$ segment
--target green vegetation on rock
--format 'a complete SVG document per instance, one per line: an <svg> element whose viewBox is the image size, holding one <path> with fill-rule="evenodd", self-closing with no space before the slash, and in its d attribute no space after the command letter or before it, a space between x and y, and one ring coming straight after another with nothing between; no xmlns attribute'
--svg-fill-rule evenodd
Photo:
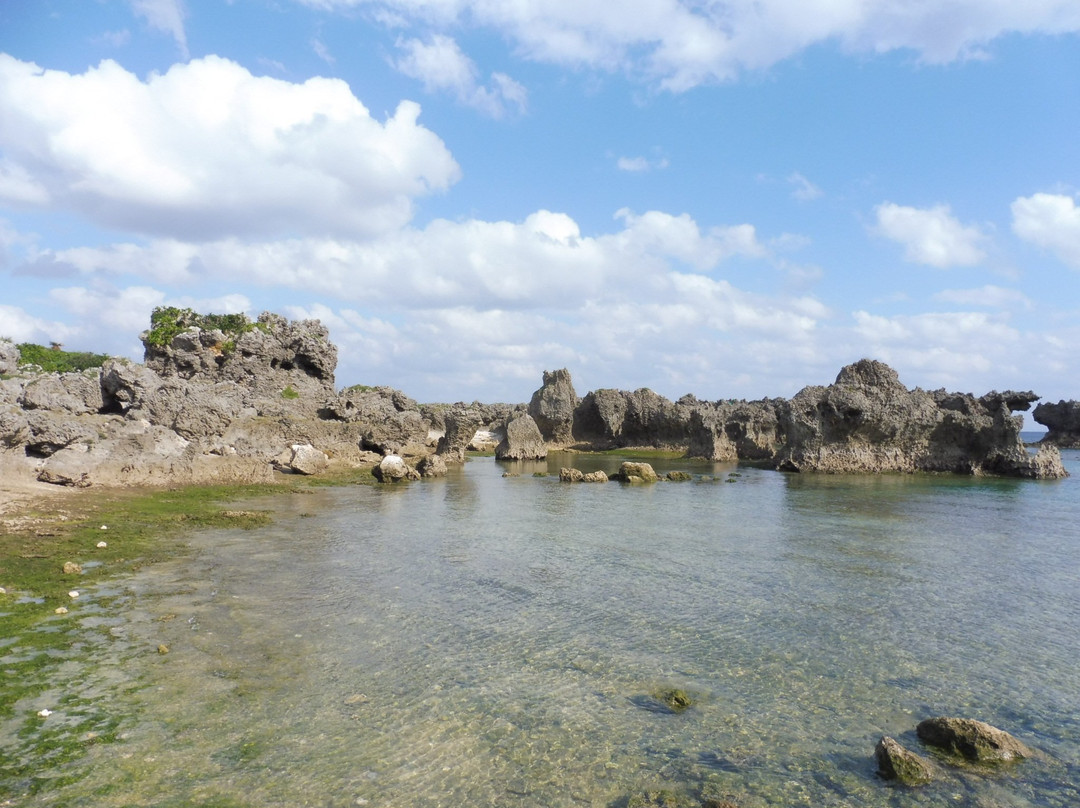
<svg viewBox="0 0 1080 808"><path fill-rule="evenodd" d="M110 356L85 352L76 352L64 351L56 342L51 348L32 343L18 343L17 347L20 353L19 367L35 366L40 367L43 372L77 372L92 368L101 367Z"/></svg>
<svg viewBox="0 0 1080 808"><path fill-rule="evenodd" d="M151 314L151 327L146 336L147 344L161 348L168 346L177 335L192 327L197 327L205 331L219 330L230 338L221 344L222 353L231 353L235 348L237 338L259 327L259 323L253 322L244 314L200 314L189 308L167 307L156 307Z"/></svg>
<svg viewBox="0 0 1080 808"><path fill-rule="evenodd" d="M280 395L283 399L290 400L294 400L300 398L300 393L294 389L290 384L282 390Z"/></svg>

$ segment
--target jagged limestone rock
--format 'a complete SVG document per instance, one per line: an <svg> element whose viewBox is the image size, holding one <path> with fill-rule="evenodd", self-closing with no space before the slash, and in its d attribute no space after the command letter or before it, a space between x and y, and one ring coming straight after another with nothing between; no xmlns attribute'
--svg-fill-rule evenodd
<svg viewBox="0 0 1080 808"><path fill-rule="evenodd" d="M561 369L553 371L544 371L542 387L534 392L528 407L528 413L535 421L545 441L552 444L563 446L574 443L573 429L574 412L579 402L568 369Z"/></svg>
<svg viewBox="0 0 1080 808"><path fill-rule="evenodd" d="M496 448L495 455L497 460L537 460L544 459L547 455L547 448L536 422L527 414L523 414L509 420L505 427L505 436Z"/></svg>
<svg viewBox="0 0 1080 808"><path fill-rule="evenodd" d="M1067 401L1062 400L1055 403L1041 403L1033 410L1033 419L1038 423L1047 427L1048 431L1043 439L1043 443L1055 445L1062 448L1080 448L1080 402L1071 400Z"/></svg>

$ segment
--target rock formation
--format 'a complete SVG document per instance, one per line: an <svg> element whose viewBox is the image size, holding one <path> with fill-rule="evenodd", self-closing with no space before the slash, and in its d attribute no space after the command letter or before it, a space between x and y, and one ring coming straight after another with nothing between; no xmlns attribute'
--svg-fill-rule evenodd
<svg viewBox="0 0 1080 808"><path fill-rule="evenodd" d="M523 414L509 420L505 427L505 437L495 450L496 460L535 460L544 459L547 455L547 448L539 429L536 423L530 415Z"/></svg>
<svg viewBox="0 0 1080 808"><path fill-rule="evenodd" d="M1043 443L1055 445L1062 448L1080 448L1080 401L1060 401L1055 404L1049 403L1041 403L1033 410L1033 419L1038 423L1047 427L1048 431L1042 440Z"/></svg>
<svg viewBox="0 0 1080 808"><path fill-rule="evenodd" d="M875 749L875 758L877 763L879 776L886 780L895 781L903 785L911 786L924 784L934 779L933 769L928 760L904 747L891 737L884 736L879 741Z"/></svg>
<svg viewBox="0 0 1080 808"><path fill-rule="evenodd" d="M604 389L591 392L582 398L574 412L572 433L575 440L599 449L635 446L662 447L685 447L687 443L689 420L694 407L687 400L675 404L645 387L632 392Z"/></svg>
<svg viewBox="0 0 1080 808"><path fill-rule="evenodd" d="M528 407L528 413L535 421L545 441L562 447L573 443L574 412L579 402L568 370L562 369L549 372L544 370L542 387L534 392Z"/></svg>
<svg viewBox="0 0 1080 808"><path fill-rule="evenodd" d="M18 373L0 381L0 448L6 463L48 482L73 486L270 480L274 466L299 473L321 473L330 454L340 463L374 462L369 446L382 453L423 447L427 430L414 401L386 387L334 393L335 347L328 341L326 329L317 321L292 322L265 312L254 324L241 315L197 315L187 310L158 309L152 318L152 328L142 334L148 364L110 358L101 367L78 373ZM18 361L6 342L0 342L5 367Z"/></svg>
<svg viewBox="0 0 1080 808"><path fill-rule="evenodd" d="M466 451L472 442L477 431L483 422L481 413L473 409L459 409L455 408L445 413L443 417L444 434L438 441L436 453L441 456L448 462L464 463Z"/></svg>
<svg viewBox="0 0 1080 808"><path fill-rule="evenodd" d="M657 482L659 478L652 466L648 463L644 462L639 462L625 461L620 465L620 469L612 478L612 479L628 483L650 483Z"/></svg>
<svg viewBox="0 0 1080 808"><path fill-rule="evenodd" d="M921 721L915 729L922 742L971 761L985 763L1006 762L1033 756L1032 750L1009 733L978 720L946 717L938 717Z"/></svg>
<svg viewBox="0 0 1080 808"><path fill-rule="evenodd" d="M863 360L842 369L833 385L806 387L790 400L756 402L697 409L690 423L690 454L716 460L762 460L781 470L838 473L866 473L927 471L1043 478L1066 476L1056 449L1048 447L1031 456L1020 437L1022 418L1011 414L1016 410L1026 410L1038 397L1029 392L990 393L980 398L965 394L905 388L894 370L879 361Z"/></svg>

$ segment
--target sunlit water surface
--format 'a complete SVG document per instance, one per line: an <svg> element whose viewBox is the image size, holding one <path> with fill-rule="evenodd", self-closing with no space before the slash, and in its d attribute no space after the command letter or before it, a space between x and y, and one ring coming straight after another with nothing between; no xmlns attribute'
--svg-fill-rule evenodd
<svg viewBox="0 0 1080 808"><path fill-rule="evenodd" d="M275 512L273 526L255 531L215 531L194 535L195 557L155 566L115 585L128 604L110 622L112 639L94 652L94 670L68 670L66 682L124 717L120 741L88 745L85 756L56 769L57 785L26 798L25 805L85 806L618 806L643 789L670 788L689 799L722 794L739 806L1077 806L1080 802L1080 481L1076 453L1066 453L1073 477L1057 483L925 476L797 476L745 467L654 463L695 473L694 481L640 486L564 483L532 472L567 465L615 470L620 458L554 455L547 465L507 467L479 458L442 480L390 487L348 487L246 503ZM874 775L873 746L884 733L919 751L916 722L934 715L972 716L1008 730L1042 752L1041 757L996 772L946 771L940 780L919 790L889 787ZM654 694L671 687L685 690L695 702L681 714L667 710Z"/></svg>

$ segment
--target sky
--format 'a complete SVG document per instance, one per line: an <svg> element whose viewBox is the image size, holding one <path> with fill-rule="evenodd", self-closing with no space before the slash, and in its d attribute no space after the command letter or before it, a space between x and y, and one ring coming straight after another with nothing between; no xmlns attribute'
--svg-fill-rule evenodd
<svg viewBox="0 0 1080 808"><path fill-rule="evenodd" d="M1029 388L1050 401L1080 397L1080 3L1072 0L270 0L3 0L0 4L0 337L142 359L141 333L156 305L321 319L339 348L337 384L388 384L421 401L527 401L545 369L569 368L577 390L649 388L674 400L688 392L706 400L793 395L806 384L829 384L842 366L866 356L889 363L907 386L975 393Z"/></svg>

